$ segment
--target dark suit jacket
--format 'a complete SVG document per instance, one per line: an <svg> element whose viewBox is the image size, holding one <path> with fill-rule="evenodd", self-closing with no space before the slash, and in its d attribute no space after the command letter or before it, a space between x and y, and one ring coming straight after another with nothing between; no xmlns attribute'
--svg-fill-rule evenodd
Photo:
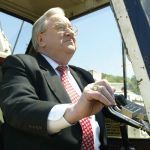
<svg viewBox="0 0 150 150"><path fill-rule="evenodd" d="M59 78L53 69L43 57L39 53L35 57L27 55L23 55L9 56L6 60L3 65L3 80L2 84L0 88L0 105L2 109L5 121L3 128L3 138L4 150L59 150L61 146L61 148L65 150L80 150L81 146L82 136L82 131L79 123L67 128L56 134L52 135L48 134L47 129L47 120L48 114L53 106L57 104L66 103L70 103L70 99L62 85ZM82 91L85 86L89 83L94 81L90 73L80 68L70 66L71 73L74 77ZM101 127L101 133L100 137L103 149L106 142L104 136L105 135L103 131L104 127L103 115L100 111L96 116L96 117Z"/></svg>

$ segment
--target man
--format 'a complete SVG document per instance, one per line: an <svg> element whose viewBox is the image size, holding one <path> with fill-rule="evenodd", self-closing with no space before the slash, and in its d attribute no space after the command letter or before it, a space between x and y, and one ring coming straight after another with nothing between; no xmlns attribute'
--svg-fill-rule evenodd
<svg viewBox="0 0 150 150"><path fill-rule="evenodd" d="M102 131L104 123L101 111L104 106L116 105L113 99L113 91L108 82L103 80L95 83L90 73L80 68L73 66L68 66L68 63L76 50L75 32L70 21L65 16L64 11L60 8L53 8L49 10L35 22L33 26L32 39L33 45L37 52L37 56L22 55L8 56L3 65L3 81L0 90L0 102L5 121L3 128L4 137L3 138L4 150L57 150L61 148L65 150L78 150L83 149L94 150L103 149L104 147L103 131Z"/></svg>

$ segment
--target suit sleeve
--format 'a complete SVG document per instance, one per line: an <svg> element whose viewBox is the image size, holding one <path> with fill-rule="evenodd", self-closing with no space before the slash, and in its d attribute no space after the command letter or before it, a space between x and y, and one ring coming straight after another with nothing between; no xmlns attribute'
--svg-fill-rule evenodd
<svg viewBox="0 0 150 150"><path fill-rule="evenodd" d="M27 68L25 64L19 57L15 56L9 56L4 63L2 68L3 72L3 79L2 83L0 87L0 105L3 112L4 118L6 123L11 126L19 130L32 133L35 134L39 134L43 136L47 135L47 118L51 107L49 102L48 101L40 100L39 99L33 84L35 80L36 82L35 76L34 74L30 72L29 68Z"/></svg>

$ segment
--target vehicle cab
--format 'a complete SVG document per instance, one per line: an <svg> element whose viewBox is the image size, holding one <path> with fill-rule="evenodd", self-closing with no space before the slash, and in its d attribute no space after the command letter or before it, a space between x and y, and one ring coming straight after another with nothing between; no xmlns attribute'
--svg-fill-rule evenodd
<svg viewBox="0 0 150 150"><path fill-rule="evenodd" d="M106 127L108 138L109 149L120 150L134 149L139 150L143 149L148 150L150 146L149 138L150 128L149 121L150 123L150 100L149 102L150 94L150 54L149 50L150 46L150 4L149 0L124 0L120 1L116 0L78 0L67 1L63 0L53 1L37 1L36 4L34 0L20 0L22 1L15 0L11 1L7 0L0 0L0 23L2 27L0 35L0 66L7 56L22 53L34 55L35 52L31 42L31 37L32 25L39 16L49 8L57 6L62 7L65 11L67 17L71 20L72 24L78 28L77 43L78 48L77 52L70 63L84 68L90 71L95 80L102 78L107 79L116 89L115 95L118 102L119 111L114 108L109 109L106 116ZM2 113L1 115L1 119L3 123ZM0 73L0 79L2 76Z"/></svg>

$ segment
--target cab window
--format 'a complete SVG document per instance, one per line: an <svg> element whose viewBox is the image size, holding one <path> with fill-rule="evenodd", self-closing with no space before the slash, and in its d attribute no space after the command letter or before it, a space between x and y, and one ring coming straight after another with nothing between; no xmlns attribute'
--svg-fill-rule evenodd
<svg viewBox="0 0 150 150"><path fill-rule="evenodd" d="M12 54L25 53L28 46L31 38L31 34L32 24L29 23L23 20L17 18L8 14L1 12L0 13L0 32L2 32L10 46L10 53Z"/></svg>
<svg viewBox="0 0 150 150"><path fill-rule="evenodd" d="M76 19L71 22L78 28L77 41L77 50L75 54L70 62L71 64L79 66L86 69L91 72L95 79L95 80L99 80L101 78L107 79L116 90L115 94L125 94L125 85L126 89L127 99L140 105L144 106L144 103L140 93L134 72L129 58L124 48L120 33L113 13L109 6L102 9L96 11L89 14ZM107 122L106 122L108 134L111 137L119 137L121 136L119 127L121 123L110 120L112 119L107 119ZM143 131L128 126L128 134L129 138L148 138L149 136ZM126 79L125 84L123 83Z"/></svg>

